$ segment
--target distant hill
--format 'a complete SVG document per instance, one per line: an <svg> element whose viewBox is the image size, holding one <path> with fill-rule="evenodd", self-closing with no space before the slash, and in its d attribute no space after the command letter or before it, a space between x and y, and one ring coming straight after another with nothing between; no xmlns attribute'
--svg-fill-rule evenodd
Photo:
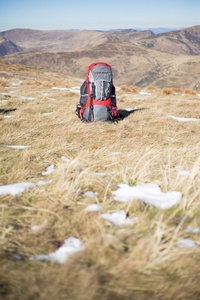
<svg viewBox="0 0 200 300"><path fill-rule="evenodd" d="M153 32L155 34L165 33L168 32L180 30L180 27L179 29L175 28L167 28L160 27L156 28L149 28L147 29L135 28L135 30L140 31L149 30ZM183 29L182 27L181 29Z"/></svg>
<svg viewBox="0 0 200 300"><path fill-rule="evenodd" d="M147 31L139 32L133 29L119 30L110 32L82 30L83 31L67 30L55 30L45 31L26 29L15 29L2 32L1 33L2 36L23 48L24 50L29 51L35 50L50 51L67 51L76 49L98 41L107 37L115 37L118 39L127 40L132 39L145 38L153 35L152 31Z"/></svg>
<svg viewBox="0 0 200 300"><path fill-rule="evenodd" d="M9 40L20 47L18 53L4 54L0 60L7 63L22 64L40 67L85 78L88 66L93 62L98 61L104 61L110 64L113 70L116 85L136 85L142 87L152 84L160 88L167 87L175 87L195 89L200 89L200 26L195 26L189 28L155 35L151 30L139 32L133 29L119 30L107 32L103 31L76 31L72 30L62 31L40 31L25 29L19 29L7 31L1 33L2 38Z"/></svg>
<svg viewBox="0 0 200 300"><path fill-rule="evenodd" d="M8 39L22 47L27 51L37 50L50 51L66 51L74 49L91 41L96 40L102 37L102 32L98 32L92 31L93 32L85 31L61 30L42 31L38 30L24 29L16 29L7 31L1 33L4 37Z"/></svg>
<svg viewBox="0 0 200 300"><path fill-rule="evenodd" d="M21 52L23 49L12 42L0 34L0 56L3 56L14 53Z"/></svg>
<svg viewBox="0 0 200 300"><path fill-rule="evenodd" d="M146 47L156 50L169 53L183 54L187 54L196 55L200 54L200 25L176 31L169 32L167 33L163 33L151 36L144 39L141 39L140 44Z"/></svg>

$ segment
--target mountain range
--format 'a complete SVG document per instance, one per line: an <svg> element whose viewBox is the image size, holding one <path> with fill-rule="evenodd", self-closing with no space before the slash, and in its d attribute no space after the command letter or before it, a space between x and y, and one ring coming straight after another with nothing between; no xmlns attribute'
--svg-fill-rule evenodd
<svg viewBox="0 0 200 300"><path fill-rule="evenodd" d="M136 85L141 87L152 84L158 87L175 87L195 89L200 89L200 25L179 30L155 34L150 30L140 31L133 29L121 29L112 31L66 30L45 31L26 29L16 29L0 32L0 61L7 63L22 64L45 68L85 78L88 66L95 61L104 61L110 64L112 67L116 84Z"/></svg>
<svg viewBox="0 0 200 300"><path fill-rule="evenodd" d="M182 29L184 29L184 27L182 28L176 29L178 28L171 28L157 27L159 28L152 27L154 28L143 29L139 28L135 28L135 30L139 31L150 30L155 34L166 33L166 32L175 31Z"/></svg>

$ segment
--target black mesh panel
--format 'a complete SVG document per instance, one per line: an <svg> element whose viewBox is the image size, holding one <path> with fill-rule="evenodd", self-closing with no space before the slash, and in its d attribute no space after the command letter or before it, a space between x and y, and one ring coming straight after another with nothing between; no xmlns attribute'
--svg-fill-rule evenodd
<svg viewBox="0 0 200 300"><path fill-rule="evenodd" d="M81 94L80 98L80 102L81 106L85 106L87 102L88 96L88 91L86 82L85 80L80 89L80 94Z"/></svg>

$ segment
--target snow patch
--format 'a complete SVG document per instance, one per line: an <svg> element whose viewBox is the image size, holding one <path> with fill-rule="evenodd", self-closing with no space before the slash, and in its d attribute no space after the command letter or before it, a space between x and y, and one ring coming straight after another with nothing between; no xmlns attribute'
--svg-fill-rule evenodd
<svg viewBox="0 0 200 300"><path fill-rule="evenodd" d="M2 71L0 71L0 74L4 74L10 76L14 75L13 74L13 73Z"/></svg>
<svg viewBox="0 0 200 300"><path fill-rule="evenodd" d="M23 259L22 258L20 255L16 254L15 255L14 253L13 258L19 261Z"/></svg>
<svg viewBox="0 0 200 300"><path fill-rule="evenodd" d="M106 175L107 174L102 172L99 172L95 173L89 173L89 175L93 176L102 177Z"/></svg>
<svg viewBox="0 0 200 300"><path fill-rule="evenodd" d="M47 182L43 181L37 181L39 182L35 184L30 182L31 183L26 183L24 182L0 186L0 195L5 195L9 194L15 196L19 194L28 190L28 189L36 186L40 186L48 184L52 182L52 180Z"/></svg>
<svg viewBox="0 0 200 300"><path fill-rule="evenodd" d="M31 231L34 232L38 231L40 227L38 225L34 225L31 227Z"/></svg>
<svg viewBox="0 0 200 300"><path fill-rule="evenodd" d="M133 111L135 110L132 108L126 108L123 110L130 111L128 112Z"/></svg>
<svg viewBox="0 0 200 300"><path fill-rule="evenodd" d="M5 87L5 89L16 89L18 87L13 87L15 86L11 87Z"/></svg>
<svg viewBox="0 0 200 300"><path fill-rule="evenodd" d="M122 153L120 152L112 152L111 155L120 155Z"/></svg>
<svg viewBox="0 0 200 300"><path fill-rule="evenodd" d="M43 113L43 116L47 116L53 114L53 112L48 112L50 113Z"/></svg>
<svg viewBox="0 0 200 300"><path fill-rule="evenodd" d="M183 238L185 239L179 239L177 243L177 246L181 248L181 247L192 248L197 246L195 242L191 239L187 238Z"/></svg>
<svg viewBox="0 0 200 300"><path fill-rule="evenodd" d="M101 217L106 220L110 222L116 226L131 224L131 223L139 221L137 217L131 218L132 219L127 218L127 215L125 211L124 210L120 210L122 211L119 211L111 213L105 213L101 214Z"/></svg>
<svg viewBox="0 0 200 300"><path fill-rule="evenodd" d="M35 184L33 183L25 183L24 182L20 183L12 184L0 186L0 195L5 195L9 194L15 196L23 192L28 190L30 188L35 186Z"/></svg>
<svg viewBox="0 0 200 300"><path fill-rule="evenodd" d="M178 171L179 175L184 176L189 174L190 172L188 170L184 170L182 166L180 165L176 166L175 165L175 169Z"/></svg>
<svg viewBox="0 0 200 300"><path fill-rule="evenodd" d="M11 118L15 116L13 115L9 115L11 116L4 116L4 118Z"/></svg>
<svg viewBox="0 0 200 300"><path fill-rule="evenodd" d="M37 79L33 77L21 76L18 78L25 79L30 79L35 80Z"/></svg>
<svg viewBox="0 0 200 300"><path fill-rule="evenodd" d="M17 145L3 145L4 147L16 149L24 149L29 147L31 146Z"/></svg>
<svg viewBox="0 0 200 300"><path fill-rule="evenodd" d="M94 198L96 194L97 196L98 193L97 192L89 191L85 192L84 192L83 196L91 198Z"/></svg>
<svg viewBox="0 0 200 300"><path fill-rule="evenodd" d="M68 88L54 87L51 88L54 90L70 90Z"/></svg>
<svg viewBox="0 0 200 300"><path fill-rule="evenodd" d="M32 256L31 255L30 260L51 261L54 261L62 264L66 262L69 256L79 252L85 249L83 242L79 239L74 237L70 237L63 242L65 243L54 252L46 255L45 254L35 255L37 256Z"/></svg>
<svg viewBox="0 0 200 300"><path fill-rule="evenodd" d="M168 209L177 204L181 202L182 198L182 193L177 191L173 191L165 193L162 192L160 187L158 185L154 184L149 184L134 186L133 187L126 184L120 184L118 185L119 189L111 192L114 194L114 200L122 202L125 202L132 199L137 199L147 204L151 204L157 207L158 208L164 209Z"/></svg>
<svg viewBox="0 0 200 300"><path fill-rule="evenodd" d="M70 159L66 158L68 157L62 156L61 159L66 162L70 162Z"/></svg>
<svg viewBox="0 0 200 300"><path fill-rule="evenodd" d="M51 181L38 181L36 185L39 186L43 186L49 184L53 182L53 180L49 180Z"/></svg>
<svg viewBox="0 0 200 300"><path fill-rule="evenodd" d="M139 94L142 95L152 95L152 93L148 93L144 91L140 91Z"/></svg>
<svg viewBox="0 0 200 300"><path fill-rule="evenodd" d="M9 97L13 96L9 94L11 93L0 93L4 96L11 96Z"/></svg>
<svg viewBox="0 0 200 300"><path fill-rule="evenodd" d="M200 121L200 119L192 118L186 118L180 117L176 117L172 115L170 115L168 116L176 120L183 122L199 121Z"/></svg>
<svg viewBox="0 0 200 300"><path fill-rule="evenodd" d="M93 212L102 210L102 206L99 204L94 204L87 206L85 209L85 211Z"/></svg>
<svg viewBox="0 0 200 300"><path fill-rule="evenodd" d="M176 168L174 169L178 170L184 168L180 165L174 167Z"/></svg>
<svg viewBox="0 0 200 300"><path fill-rule="evenodd" d="M191 233L200 233L200 228L195 228L189 225L186 229L186 232Z"/></svg>
<svg viewBox="0 0 200 300"><path fill-rule="evenodd" d="M21 85L21 81L17 81L19 82L14 82L10 83L14 86L18 86Z"/></svg>
<svg viewBox="0 0 200 300"><path fill-rule="evenodd" d="M55 90L70 91L76 93L80 93L80 87L65 88L57 87L53 87L51 88Z"/></svg>
<svg viewBox="0 0 200 300"><path fill-rule="evenodd" d="M184 176L189 174L190 172L187 170L181 170L180 172L179 170L179 175Z"/></svg>
<svg viewBox="0 0 200 300"><path fill-rule="evenodd" d="M25 100L30 100L28 101L35 100L35 97L30 97L20 96L20 99Z"/></svg>
<svg viewBox="0 0 200 300"><path fill-rule="evenodd" d="M111 181L107 180L109 179L103 179L103 182L108 185L108 183L109 185Z"/></svg>
<svg viewBox="0 0 200 300"><path fill-rule="evenodd" d="M42 175L48 175L52 173L53 172L54 172L55 165L54 167L54 165L50 165L49 168L48 166L45 172L42 172Z"/></svg>
<svg viewBox="0 0 200 300"><path fill-rule="evenodd" d="M106 175L106 173L100 172L88 173L84 171L81 173L91 176L102 177Z"/></svg>

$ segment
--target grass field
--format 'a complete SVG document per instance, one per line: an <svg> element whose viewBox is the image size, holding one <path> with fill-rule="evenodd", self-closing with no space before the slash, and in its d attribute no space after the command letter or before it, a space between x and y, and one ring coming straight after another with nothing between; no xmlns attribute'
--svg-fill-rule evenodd
<svg viewBox="0 0 200 300"><path fill-rule="evenodd" d="M22 182L33 183L33 187L17 195L0 195L0 244L1 248L0 255L1 262L0 275L0 299L41 300L65 299L96 300L171 299L200 299L200 233L187 232L188 225L198 230L200 226L200 121L194 122L187 119L180 121L171 117L190 118L200 119L200 92L185 91L169 89L161 90L149 86L146 90L149 94L140 93L139 89L123 87L117 91L118 108L126 117L116 124L104 122L90 123L82 123L74 113L76 105L79 101L79 94L73 91L82 84L82 79L68 77L62 74L18 65L8 65L0 64L0 120L1 124L0 145L0 186ZM163 210L134 198L126 203L114 201L113 193L121 182L133 186L145 184L158 184L163 192L176 191L182 192L182 202L168 209ZM73 236L84 242L84 250L70 256L64 264L51 261L29 260L32 256L51 253L57 250L65 240ZM138 221L124 226L116 226L101 218L102 213L119 211L124 209L129 218L138 217ZM88 212L84 210L89 204L101 204L103 210L96 212ZM191 239L194 243L192 247L179 247L180 239ZM48 175L42 175L50 165L54 165L54 172ZM16 149L5 147L13 145L30 146L23 149ZM83 194L88 191L93 191L93 199ZM52 87L73 89L71 90L52 89ZM127 113L126 108L133 108L132 113ZM38 181L46 181L45 185L38 185ZM61 160L64 155L69 161ZM34 225L39 227L33 232Z"/></svg>

